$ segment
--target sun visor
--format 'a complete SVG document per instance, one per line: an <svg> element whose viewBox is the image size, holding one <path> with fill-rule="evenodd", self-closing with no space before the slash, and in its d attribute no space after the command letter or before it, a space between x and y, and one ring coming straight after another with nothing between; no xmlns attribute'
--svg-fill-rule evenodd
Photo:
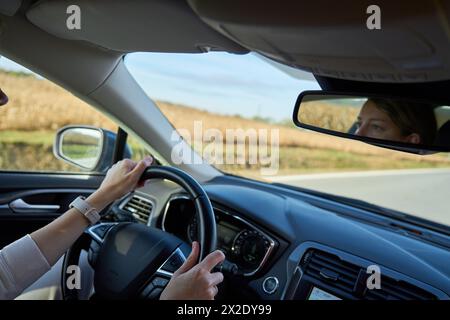
<svg viewBox="0 0 450 320"><path fill-rule="evenodd" d="M49 1L44 0L38 2L27 11L26 15L29 21L46 32L63 39L86 41L105 48L123 52L134 52L138 51L161 52L196 53L210 51L227 51L235 53L247 53L247 50L211 28L201 21L185 1L149 0L81 0L75 1L67 0Z"/></svg>
<svg viewBox="0 0 450 320"><path fill-rule="evenodd" d="M189 0L191 7L205 22L219 32L247 48L279 62L322 76L349 80L394 83L406 83L436 81L450 79L450 1L445 0L427 1L395 0L376 0L377 8L370 7L375 2L364 0L343 0L339 1L309 0L288 1L232 0L223 1Z"/></svg>

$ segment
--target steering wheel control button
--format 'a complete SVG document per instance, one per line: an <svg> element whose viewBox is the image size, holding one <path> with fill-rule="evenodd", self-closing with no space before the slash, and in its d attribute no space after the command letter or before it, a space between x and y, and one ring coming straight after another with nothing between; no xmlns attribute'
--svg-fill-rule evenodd
<svg viewBox="0 0 450 320"><path fill-rule="evenodd" d="M275 293L277 290L279 286L279 282L277 278L272 276L273 277L267 277L264 281L262 285L263 290L265 293L270 295Z"/></svg>
<svg viewBox="0 0 450 320"><path fill-rule="evenodd" d="M118 223L101 223L90 227L87 232L91 235L93 239L100 243L102 243L106 235L106 234L111 228L112 227Z"/></svg>
<svg viewBox="0 0 450 320"><path fill-rule="evenodd" d="M165 271L167 271L173 273L180 268L183 263L184 263L185 259L180 250L178 249L177 249L162 267L161 269Z"/></svg>
<svg viewBox="0 0 450 320"><path fill-rule="evenodd" d="M150 294L145 298L149 299L154 300L159 298L163 290L163 288L155 288L154 290L150 292Z"/></svg>
<svg viewBox="0 0 450 320"><path fill-rule="evenodd" d="M144 289L141 294L142 297L147 298L150 293L154 290L155 286L154 287L153 283L149 283Z"/></svg>
<svg viewBox="0 0 450 320"><path fill-rule="evenodd" d="M99 236L102 240L105 236L107 231L108 231L111 226L109 225L103 224L93 229L93 232Z"/></svg>
<svg viewBox="0 0 450 320"><path fill-rule="evenodd" d="M160 287L164 288L168 283L170 281L165 278L159 277L157 277L153 279L152 284L156 287Z"/></svg>

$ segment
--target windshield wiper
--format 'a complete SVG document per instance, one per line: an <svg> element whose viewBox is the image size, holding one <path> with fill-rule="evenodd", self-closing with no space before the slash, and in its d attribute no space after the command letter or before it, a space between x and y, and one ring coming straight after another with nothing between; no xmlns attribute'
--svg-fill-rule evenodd
<svg viewBox="0 0 450 320"><path fill-rule="evenodd" d="M350 198L342 196L325 193L318 191L295 186L279 183L273 183L273 185L279 186L293 190L300 191L312 195L330 200L375 213L404 222L441 233L450 236L450 227L438 223L414 216L395 210L376 205L362 200ZM391 226L395 228L400 228L404 231L417 236L430 240L431 237L422 231L409 228L396 224L391 223ZM447 240L446 243L448 245Z"/></svg>

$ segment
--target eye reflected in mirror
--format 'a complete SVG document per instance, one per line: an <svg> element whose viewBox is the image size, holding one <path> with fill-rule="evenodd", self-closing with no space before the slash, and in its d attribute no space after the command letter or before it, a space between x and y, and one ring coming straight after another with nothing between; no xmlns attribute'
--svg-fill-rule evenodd
<svg viewBox="0 0 450 320"><path fill-rule="evenodd" d="M65 130L60 134L57 153L60 157L69 162L82 168L90 170L96 167L102 152L102 143L103 139L101 130L90 128L78 128L69 128Z"/></svg>
<svg viewBox="0 0 450 320"><path fill-rule="evenodd" d="M302 93L299 98L294 113L294 121L297 126L325 133L364 141L386 147L403 147L405 151L414 152L419 150L442 151L450 151L450 105L432 103L407 99L367 96L354 96L311 91Z"/></svg>

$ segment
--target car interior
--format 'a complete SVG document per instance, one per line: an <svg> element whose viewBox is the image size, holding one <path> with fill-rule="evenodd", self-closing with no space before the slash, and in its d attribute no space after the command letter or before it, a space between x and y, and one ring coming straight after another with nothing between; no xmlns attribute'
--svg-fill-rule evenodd
<svg viewBox="0 0 450 320"><path fill-rule="evenodd" d="M151 182L111 204L103 213L103 221L88 228L85 233L50 271L24 292L18 299L157 299L173 274L188 256L192 240L200 241L203 256L217 248L225 252L226 260L220 267L226 278L219 288L218 300L310 300L314 298L361 300L450 300L450 226L357 200L276 182L268 183L224 173L204 161L176 164L171 161L171 152L178 141L172 140L173 126L131 75L124 62L125 55L134 52L146 52L202 54L216 51L239 55L255 52L272 61L312 74L324 92L339 92L343 94L397 96L443 103L434 111L438 125L437 144L444 150L450 150L450 1L377 1L383 11L382 30L369 31L365 26L366 9L372 1L280 1L132 0L126 1L76 0L14 0L0 3L0 54L45 77L105 114L127 132L131 132L153 147L159 165L148 168L142 178ZM92 173L64 173L0 171L0 248L45 225L66 211L70 202L79 195L87 196L99 187L109 166L128 155L126 136L95 128L83 128L87 130L100 130L103 149ZM65 288L68 274L63 270L74 263L83 268L83 290ZM67 7L73 4L82 8L82 29L72 31L66 27ZM366 140L378 146L409 152L437 151L431 148L398 145L394 143ZM380 269L382 287L376 291L367 289L368 270L375 265ZM69 126L58 130L54 151L60 161L72 162L60 149ZM128 254L122 255L113 244L125 238L134 243ZM353 140L351 130L340 136ZM191 149L187 143L181 141L183 150Z"/></svg>

